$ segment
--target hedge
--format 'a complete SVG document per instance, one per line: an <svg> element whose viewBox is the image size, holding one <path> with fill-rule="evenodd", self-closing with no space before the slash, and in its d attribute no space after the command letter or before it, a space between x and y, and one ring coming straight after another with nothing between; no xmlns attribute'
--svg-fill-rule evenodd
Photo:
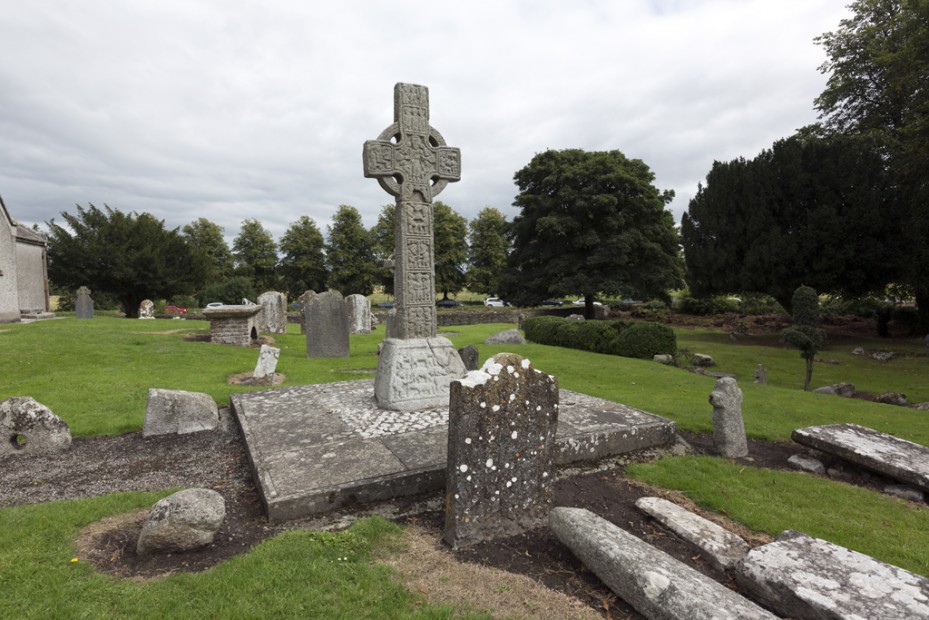
<svg viewBox="0 0 929 620"><path fill-rule="evenodd" d="M576 321L554 316L540 316L524 319L523 328L527 339L536 343L628 357L650 359L657 354L675 354L677 350L675 334L670 327L656 323L648 322L600 321Z"/></svg>

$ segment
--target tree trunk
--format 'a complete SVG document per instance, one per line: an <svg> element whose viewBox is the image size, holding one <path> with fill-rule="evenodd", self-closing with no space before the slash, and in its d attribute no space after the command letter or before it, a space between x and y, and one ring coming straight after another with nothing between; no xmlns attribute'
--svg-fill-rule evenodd
<svg viewBox="0 0 929 620"><path fill-rule="evenodd" d="M595 319L594 308L594 296L591 294L584 294L585 306L585 319L590 320Z"/></svg>
<svg viewBox="0 0 929 620"><path fill-rule="evenodd" d="M929 287L918 287L915 296L917 311L917 323L916 327L917 335L922 336L929 334Z"/></svg>
<svg viewBox="0 0 929 620"><path fill-rule="evenodd" d="M806 365L804 387L803 386L804 391L809 391L813 372L813 358L805 359Z"/></svg>

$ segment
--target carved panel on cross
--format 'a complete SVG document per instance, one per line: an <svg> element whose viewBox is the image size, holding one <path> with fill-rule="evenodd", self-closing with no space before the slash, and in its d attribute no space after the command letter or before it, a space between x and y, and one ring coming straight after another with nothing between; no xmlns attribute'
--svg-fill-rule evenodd
<svg viewBox="0 0 929 620"><path fill-rule="evenodd" d="M460 178L460 172L461 168L460 161L460 150L456 148L442 148L437 150L437 164L436 168L441 176L451 179L456 179Z"/></svg>
<svg viewBox="0 0 929 620"><path fill-rule="evenodd" d="M434 269L433 246L433 242L431 238L424 237L422 238L409 238L407 241L407 247L408 251L405 257L405 269L409 271L426 271Z"/></svg>
<svg viewBox="0 0 929 620"><path fill-rule="evenodd" d="M399 212L402 219L402 229L401 234L415 236L432 237L433 233L432 212L432 204L424 202L416 202L408 201L404 203L405 209Z"/></svg>
<svg viewBox="0 0 929 620"><path fill-rule="evenodd" d="M429 131L429 112L428 91L425 87L408 84L398 84L395 93L396 97L395 106L401 116L395 120L400 124L402 131L427 135Z"/></svg>
<svg viewBox="0 0 929 620"><path fill-rule="evenodd" d="M404 274L404 299L410 306L430 303L434 303L434 294L433 274L430 272L415 272Z"/></svg>

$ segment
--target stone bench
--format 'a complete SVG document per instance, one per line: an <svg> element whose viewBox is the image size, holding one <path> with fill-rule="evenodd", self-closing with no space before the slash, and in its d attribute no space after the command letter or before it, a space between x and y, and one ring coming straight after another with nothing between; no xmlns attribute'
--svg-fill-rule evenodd
<svg viewBox="0 0 929 620"><path fill-rule="evenodd" d="M585 509L558 507L549 513L549 527L564 544L616 594L648 618L686 618L690 620L733 620L776 619L777 617L719 583L626 532L617 526Z"/></svg>
<svg viewBox="0 0 929 620"><path fill-rule="evenodd" d="M888 434L854 424L837 424L833 425L807 427L795 430L792 434L792 438L795 442L839 457L884 475L906 483L925 491L929 491L929 448Z"/></svg>
<svg viewBox="0 0 929 620"><path fill-rule="evenodd" d="M735 568L736 582L761 602L782 615L790 618L869 619L901 619L912 620L929 618L929 579L840 546L789 529L782 533L775 542L752 549Z"/></svg>

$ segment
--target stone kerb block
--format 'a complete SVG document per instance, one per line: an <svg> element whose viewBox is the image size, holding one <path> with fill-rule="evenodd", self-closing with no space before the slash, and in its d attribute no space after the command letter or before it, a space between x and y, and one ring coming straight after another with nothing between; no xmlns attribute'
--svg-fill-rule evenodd
<svg viewBox="0 0 929 620"><path fill-rule="evenodd" d="M713 439L716 450L722 455L729 458L740 458L748 455L748 449L741 409L743 397L735 379L730 377L724 377L717 380L713 391L708 399L713 407Z"/></svg>
<svg viewBox="0 0 929 620"><path fill-rule="evenodd" d="M287 298L285 294L277 291L267 291L258 296L257 301L257 305L261 305L262 309L258 313L255 318L256 326L260 333L285 334L287 329Z"/></svg>
<svg viewBox="0 0 929 620"><path fill-rule="evenodd" d="M138 319L154 319L154 304L150 299L146 299L141 302L139 308Z"/></svg>
<svg viewBox="0 0 929 620"><path fill-rule="evenodd" d="M152 388L148 391L147 404L143 428L143 437L168 434L183 434L216 429L219 423L219 412L215 401L208 394L176 390Z"/></svg>
<svg viewBox="0 0 929 620"><path fill-rule="evenodd" d="M371 332L371 317L372 317L370 300L363 295L357 294L353 294L346 297L344 301L345 305L346 319L348 324L349 334L367 334Z"/></svg>
<svg viewBox="0 0 929 620"><path fill-rule="evenodd" d="M13 397L0 402L0 456L11 454L38 454L60 452L69 448L72 440L68 425L48 408L30 397Z"/></svg>
<svg viewBox="0 0 929 620"><path fill-rule="evenodd" d="M75 303L75 316L79 319L90 319L94 318L94 302L90 295L91 291L88 287L82 286L77 291Z"/></svg>
<svg viewBox="0 0 929 620"><path fill-rule="evenodd" d="M220 494L210 489L195 488L180 491L157 502L151 510L144 524L137 542L137 553L141 555L153 553L170 553L194 550L212 543L225 518L225 502Z"/></svg>
<svg viewBox="0 0 929 620"><path fill-rule="evenodd" d="M322 357L349 357L349 334L344 307L344 301L340 291L328 291L316 295L309 301L305 316L307 328L307 356L311 358Z"/></svg>
<svg viewBox="0 0 929 620"><path fill-rule="evenodd" d="M261 345L259 356L252 378L254 383L272 385L281 349L267 345Z"/></svg>
<svg viewBox="0 0 929 620"><path fill-rule="evenodd" d="M543 524L553 502L554 466L554 441L558 418L559 391L555 378L532 367L530 361L515 354L501 353L488 360L479 371L471 371L463 380L451 382L449 405L448 453L446 476L445 540L455 548L494 538L513 535Z"/></svg>
<svg viewBox="0 0 929 620"><path fill-rule="evenodd" d="M764 604L785 617L798 618L862 619L866 618L929 619L929 582L926 578L840 546L789 529L782 533L775 542L752 549L735 568L736 581Z"/></svg>

